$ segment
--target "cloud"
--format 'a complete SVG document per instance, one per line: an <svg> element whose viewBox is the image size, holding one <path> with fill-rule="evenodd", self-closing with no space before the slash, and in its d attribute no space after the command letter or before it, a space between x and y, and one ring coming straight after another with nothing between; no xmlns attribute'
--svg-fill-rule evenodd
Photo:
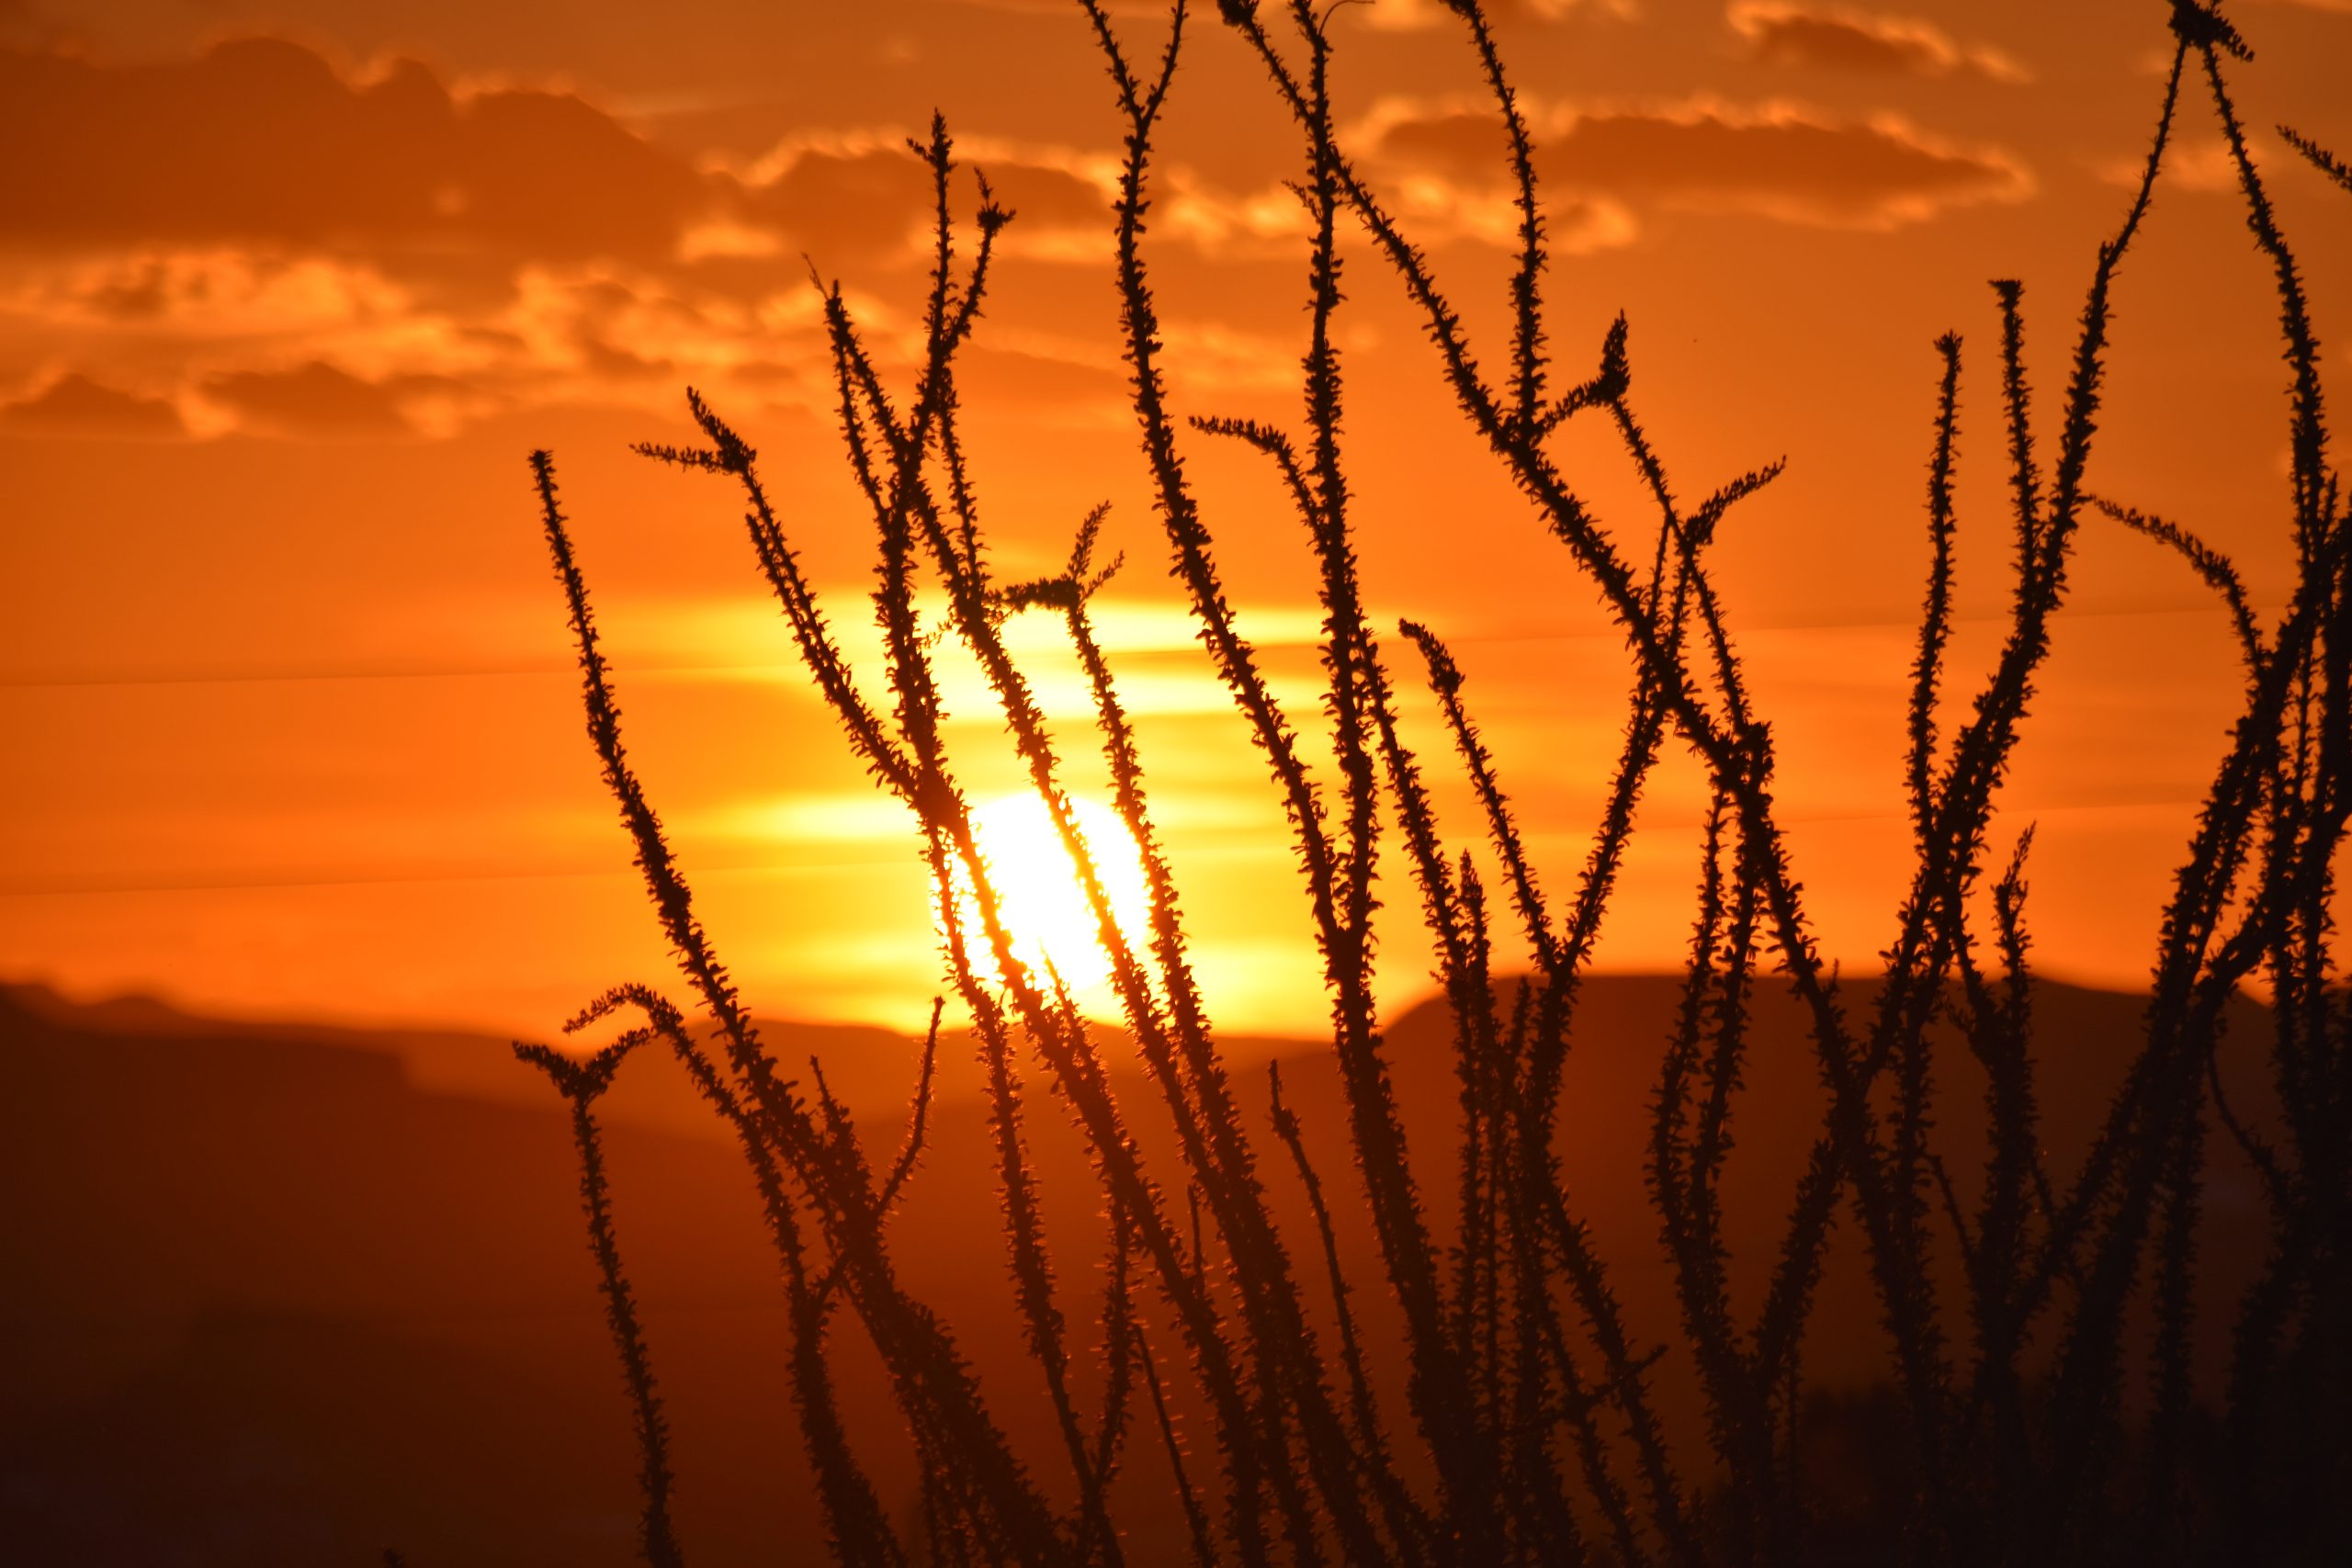
<svg viewBox="0 0 2352 1568"><path fill-rule="evenodd" d="M504 89L458 98L424 66L401 61L369 81L345 80L320 56L292 42L251 38L221 43L193 62L112 67L62 55L0 52L0 157L12 171L10 200L0 206L0 243L43 248L141 243L263 243L327 253L357 252L435 271L460 262L667 256L682 226L714 203L711 181L679 157L646 142L574 96Z"/></svg>
<svg viewBox="0 0 2352 1568"><path fill-rule="evenodd" d="M2239 179L2236 163L2227 144L2217 135L2177 135L2165 146L2160 177L2164 186L2177 191L2207 196L2236 192ZM2143 150L2092 161L2092 167L2106 182L2126 189L2135 189L2145 173L2146 152ZM2253 153L2258 169L2263 165L2258 147Z"/></svg>
<svg viewBox="0 0 2352 1568"><path fill-rule="evenodd" d="M1964 149L1931 136L1893 115L1860 121L1830 118L1788 105L1740 106L1703 96L1668 104L1530 107L1538 132L1538 175L1552 189L1686 209L1742 211L1786 222L1838 227L1883 228L1926 220L1951 208L1991 200L2017 200L2031 191L2031 178L2021 165L1997 149ZM1375 108L1363 130L1377 155L1403 174L1493 186L1506 176L1501 132L1491 114L1479 107L1392 101Z"/></svg>
<svg viewBox="0 0 2352 1568"><path fill-rule="evenodd" d="M791 408L831 405L823 322L800 255L849 284L854 313L881 360L902 364L918 336L934 193L900 126L803 127L752 162L689 156L571 92L509 81L458 84L413 61L350 70L291 41L243 38L187 58L139 63L0 49L0 156L16 177L0 209L0 332L19 344L22 367L74 365L92 378L164 394L191 432L315 436L436 434L489 411L561 404L663 407L680 380ZM1117 150L978 133L958 136L953 209L968 261L979 170L1017 219L1002 239L988 357L973 368L1013 404L1074 417L1114 405L1120 383L1087 352L998 339L1004 328L1068 321L1072 269L1087 268L1104 331ZM1228 190L1193 168L1171 164L1158 175L1155 243L1230 263L1295 254L1304 214L1279 184ZM1193 331L1201 384L1249 386L1295 377L1295 344L1233 330L1234 307ZM1632 227L1621 202L1586 194L1555 231L1563 251L1620 242ZM1431 190L1429 227L1449 232L1444 192Z"/></svg>
<svg viewBox="0 0 2352 1568"><path fill-rule="evenodd" d="M1016 214L1010 234L1044 230L1058 233L1076 231L1101 238L1104 246L1110 244L1115 175L1110 158L1011 148L1011 155L992 162L976 155L975 163L989 175L999 203Z"/></svg>
<svg viewBox="0 0 2352 1568"><path fill-rule="evenodd" d="M750 165L729 173L740 190L740 209L751 221L792 233L824 271L928 265L935 209L932 175L908 148L909 135L888 127L844 130L812 130L785 139ZM1116 154L982 134L956 136L953 151L958 168L950 195L951 218L966 225L978 207L978 178L986 177L996 203L1015 215L999 243L1003 253L1063 260L1107 259L1119 165Z"/></svg>
<svg viewBox="0 0 2352 1568"><path fill-rule="evenodd" d="M1367 0L1339 14L1346 19L1386 32L1408 32L1463 25L1443 0ZM1490 19L1506 25L1519 23L1548 24L1560 22L1581 11L1623 19L1638 14L1638 0L1487 0L1484 9ZM1068 0L954 0L957 4L990 10L1061 17L1068 16ZM1164 23L1169 10L1167 0L1106 0L1104 9L1113 18ZM1195 25L1215 24L1214 6L1196 9ZM1287 7L1271 2L1261 6L1261 14L1271 17Z"/></svg>
<svg viewBox="0 0 2352 1568"><path fill-rule="evenodd" d="M414 62L351 73L289 41L245 38L175 62L130 64L0 49L0 156L13 175L0 214L0 330L104 379L111 364L137 364L142 384L170 375L199 434L224 428L323 434L442 429L471 410L537 401L647 402L689 377L723 394L736 367L779 389L775 367L805 363L824 381L821 319L799 254L853 283L858 314L886 355L910 331L933 201L929 176L895 128L803 131L747 169L689 160L573 94L506 84L454 87ZM972 137L957 148L1018 213L1007 254L1094 262L1106 255L1111 155ZM968 223L978 189L968 171L956 176L956 217Z"/></svg>
<svg viewBox="0 0 2352 1568"><path fill-rule="evenodd" d="M894 130L819 133L794 140L747 172L701 166L571 93L507 85L454 90L425 65L399 60L371 73L347 74L296 42L253 37L220 43L192 61L115 66L65 55L0 50L0 159L12 173L9 198L0 205L0 247L51 253L232 247L365 260L389 276L451 287L502 288L520 267L607 263L707 281L729 276L711 259L758 257L770 286L799 270L775 262L806 251L828 267L918 263L933 202L928 175ZM1076 155L997 144L983 149L1001 197L1040 226L1099 222L1105 206L1098 172L1075 173ZM126 316L158 302L153 284L114 301Z"/></svg>
<svg viewBox="0 0 2352 1568"><path fill-rule="evenodd" d="M441 377L408 374L373 382L320 360L283 370L231 372L209 377L201 386L205 397L233 413L241 428L262 434L301 436L358 436L414 434L432 415L419 406L469 395L464 384Z"/></svg>
<svg viewBox="0 0 2352 1568"><path fill-rule="evenodd" d="M1628 17L1637 11L1636 0L1490 0L1485 8L1490 19L1502 23L1556 23L1577 12L1599 12L1613 17ZM1440 0L1372 0L1363 17L1374 28L1388 31L1417 31L1443 27L1461 27L1460 18Z"/></svg>
<svg viewBox="0 0 2352 1568"><path fill-rule="evenodd" d="M63 375L29 398L0 405L0 431L20 434L167 438L187 434L187 426L176 406L164 400L130 393L101 384L78 372Z"/></svg>
<svg viewBox="0 0 2352 1568"><path fill-rule="evenodd" d="M1481 189L1468 188L1447 176L1416 172L1399 179L1385 197L1393 213L1409 221L1416 243L1433 243L1448 240L1467 240L1504 249L1515 249L1521 243L1519 212L1499 178ZM1641 231L1637 217L1623 201L1590 191L1564 196L1556 185L1544 194L1545 243L1555 256L1587 256L1632 244Z"/></svg>
<svg viewBox="0 0 2352 1568"><path fill-rule="evenodd" d="M412 293L364 263L313 256L294 257L224 245L175 250L142 247L84 257L16 258L0 292L0 306L47 321L192 340L329 333L357 328L413 312Z"/></svg>
<svg viewBox="0 0 2352 1568"><path fill-rule="evenodd" d="M902 145L880 145L843 153L811 147L791 157L770 182L749 192L750 210L797 233L823 233L826 244L815 259L829 272L844 265L868 265L883 256L908 256L919 243L928 219L932 196L929 175Z"/></svg>
<svg viewBox="0 0 2352 1568"><path fill-rule="evenodd" d="M2029 80L2029 73L2010 57L1988 46L1959 43L1925 20L1869 13L1834 6L1811 6L1781 0L1739 0L1727 10L1729 24L1750 42L1754 58L1846 71L1935 78L1962 74L2012 85Z"/></svg>
<svg viewBox="0 0 2352 1568"><path fill-rule="evenodd" d="M1631 197L1659 197L1697 205L1725 205L1790 220L1879 226L1926 220L1945 208L2023 195L2029 186L2022 169L1999 153L1961 150L1934 141L1893 117L1861 124L1823 122L1793 111L1745 112L1723 107L1705 106L1670 112L1631 110L1580 115L1558 142L1553 164L1570 184Z"/></svg>

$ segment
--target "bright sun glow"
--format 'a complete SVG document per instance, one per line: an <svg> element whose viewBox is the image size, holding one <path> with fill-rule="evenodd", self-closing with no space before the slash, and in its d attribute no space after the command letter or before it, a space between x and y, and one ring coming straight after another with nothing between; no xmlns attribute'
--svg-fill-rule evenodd
<svg viewBox="0 0 2352 1568"><path fill-rule="evenodd" d="M1081 1003L1102 1004L1110 965L1098 940L1097 924L1046 805L1032 794L998 797L973 808L974 832L1018 957L1042 979L1049 963ZM1140 853L1133 838L1115 813L1090 800L1072 799L1076 821L1116 919L1132 947L1141 953L1149 939L1149 899ZM970 934L983 973L987 971L978 910L967 882L957 867L958 917Z"/></svg>

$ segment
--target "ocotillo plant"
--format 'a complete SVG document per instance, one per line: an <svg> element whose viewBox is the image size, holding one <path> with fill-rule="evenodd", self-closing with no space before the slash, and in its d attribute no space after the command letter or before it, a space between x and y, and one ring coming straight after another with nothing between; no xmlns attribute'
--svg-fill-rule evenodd
<svg viewBox="0 0 2352 1568"><path fill-rule="evenodd" d="M2320 361L2301 276L2248 148L2224 62L2251 57L2211 6L2169 0L2169 63L2142 171L2095 258L2055 420L2037 415L2025 368L2026 303L2020 286L1996 282L2000 409L2015 538L2007 632L1964 716L1951 721L1962 341L1947 334L1928 364L1938 377L1926 499L1928 570L1901 763L1911 829L1908 886L1871 987L1848 986L1818 951L1774 797L1776 750L1713 576L1708 550L1732 508L1770 481L1776 463L1687 504L1640 417L1622 316L1588 378L1565 371L1545 313L1551 230L1533 134L1481 5L1449 0L1500 127L1518 218L1506 370L1489 375L1427 254L1351 154L1331 104L1336 25L1346 13L1222 0L1298 136L1295 184L1309 220L1298 428L1171 410L1147 233L1157 134L1201 17L1170 6L1164 38L1140 50L1100 0L1074 0L1108 73L1120 135L1114 272L1131 406L1171 574L1286 814L1322 966L1354 1180L1312 1163L1295 1108L1271 1085L1272 1129L1302 1186L1315 1234L1285 1234L1261 1175L1255 1117L1218 1049L1179 892L1154 828L1143 758L1091 615L1101 513L1080 525L1067 570L1024 583L1000 581L960 422L959 357L1012 218L982 182L969 229L954 221L956 164L944 122L913 149L936 197L922 348L911 386L893 387L838 285L820 288L846 463L875 534L887 703L868 694L831 632L752 446L698 394L695 445L647 446L740 491L757 568L775 592L811 681L878 786L920 825L944 974L978 1043L1013 1302L1058 1440L1022 1451L946 1322L901 1282L889 1222L930 1114L939 1007L904 1148L883 1174L850 1113L823 1089L811 1100L783 1075L694 914L688 886L623 749L610 675L559 502L551 458L534 455L543 519L584 675L589 729L662 926L709 1023L626 987L575 1019L644 1018L734 1131L781 1260L794 1332L790 1383L823 1511L821 1529L843 1562L1122 1563L1133 1550L1117 1506L1138 1389L1202 1563L1801 1563L1818 1551L1822 1498L1807 1465L1815 1407L1802 1350L1839 1218L1850 1212L1885 1337L1900 1516L1879 1550L1920 1563L2314 1559L2350 1540L2352 1010L2334 971L2334 863L2352 809L2352 521L2332 461ZM2037 1024L2027 919L2029 835L1992 842L1998 803L2086 525L2116 520L2177 553L2221 595L2237 631L2245 696L2159 920L2145 1026L2086 1155L2057 1169L2040 1138ZM1632 667L1624 735L1591 850L1563 900L1538 866L1482 736L1464 670L1426 626L1374 626L1360 589L1345 435L1340 235L1353 225L1416 310L1468 428L1576 563L1622 629ZM2209 99L2256 242L2274 274L2289 394L2294 589L2265 618L2223 553L2091 474L2115 297L2188 96ZM1676 1318L1635 1323L1564 1182L1559 1127L1580 990L1634 830L1644 786L1670 746L1693 756L1707 784L1688 963L1670 1033L1657 1043L1645 1159L1624 1180L1654 1212ZM977 662L1017 759L1072 862L1105 954L1142 1092L1120 1091L1061 977L1021 957L943 734L938 636L952 634ZM1229 604L1215 535L1186 466L1200 440L1239 440L1265 459L1306 529L1322 615L1319 710L1286 709ZM1770 1258L1735 1259L1723 1210L1759 987L1784 986L1802 1007L1825 1108ZM1409 1148L1374 1000L1383 841L1415 894L1447 1009L1459 1081L1460 1137L1453 1148ZM1057 616L1089 683L1115 807L1140 850L1148 929L1131 935L1114 906L1065 784L1064 739L1048 721L1004 628L1016 615ZM2260 1174L2269 1253L2237 1309L2216 1442L2189 1371L2203 1185L2217 1129ZM1039 1079L1081 1131L1107 1221L1100 1336L1072 1332L1069 1260L1052 1255L1024 1118ZM647 1543L674 1562L648 1353L620 1277L583 1086L618 1057L537 1058L575 1103L593 1230L645 1445ZM887 1508L843 1427L825 1343L837 1327L864 1334L885 1368L915 1460L919 1508ZM1483 821L1476 848L1445 841L1413 751L1395 649L1409 644ZM1555 437L1576 421L1604 424L1623 446L1655 516L1613 531L1583 498ZM2223 1093L2226 1008L2251 986L2265 995L2279 1115L2265 1127ZM1952 1050L1984 1077L1984 1145L1968 1150L1941 1131ZM1401 1335L1401 1387L1383 1385L1351 1293L1386 1292ZM1351 1279L1334 1213L1368 1213L1377 1277ZM1170 1409L1181 1398L1206 1413L1214 1461L1187 1457ZM1664 1359L1704 1396L1686 1430L1657 1387ZM1744 1314L1730 1286L1736 1263L1763 1281ZM2288 141L2351 188L2344 165L2305 138ZM1143 1118L1165 1118L1167 1158L1136 1134ZM1453 1186L1452 1216L1433 1218L1428 1193ZM944 603L944 626L925 625L919 595Z"/></svg>

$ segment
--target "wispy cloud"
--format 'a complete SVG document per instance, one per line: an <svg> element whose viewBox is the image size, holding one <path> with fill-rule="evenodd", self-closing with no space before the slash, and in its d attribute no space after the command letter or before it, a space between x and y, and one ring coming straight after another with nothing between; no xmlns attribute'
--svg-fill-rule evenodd
<svg viewBox="0 0 2352 1568"><path fill-rule="evenodd" d="M2030 79L2027 70L2009 55L1986 44L1959 42L1928 21L1839 6L1808 5L1784 0L1737 0L1727 11L1728 23L1748 41L1756 59L1852 72L1923 77L1970 76L2015 85Z"/></svg>
<svg viewBox="0 0 2352 1568"><path fill-rule="evenodd" d="M1747 106L1705 94L1679 99L1528 106L1538 133L1538 174L1552 187L1629 204L1747 213L1786 222L1836 227L1888 228L1927 220L1956 207L2023 197L2033 189L2030 175L2014 156L1998 149L1963 146L1924 131L1898 115L1843 118L1780 101ZM1388 100L1368 115L1359 137L1402 175L1489 188L1505 177L1500 128L1486 107L1464 101Z"/></svg>
<svg viewBox="0 0 2352 1568"><path fill-rule="evenodd" d="M750 161L689 157L570 90L487 78L454 83L411 61L346 71L301 44L242 38L177 62L129 65L38 51L0 51L0 157L23 175L0 208L0 312L11 350L0 362L0 396L24 403L66 373L168 396L196 434L440 433L490 410L558 403L667 408L680 381L698 383L735 406L825 408L831 401L820 298L801 258L848 284L854 314L886 367L913 354L920 324L905 303L928 261L933 191L900 126L804 127ZM977 133L958 140L955 212L967 219L978 202L978 171L1017 218L1001 247L1009 264L1096 266L1106 261L1117 161L1112 152ZM1198 254L1290 245L1299 214L1280 188L1233 197L1171 164L1158 213L1159 241ZM1062 413L1107 406L1119 391L1114 367L994 333L971 367L1018 401ZM1291 357L1238 330L1201 328L1202 380L1253 387Z"/></svg>

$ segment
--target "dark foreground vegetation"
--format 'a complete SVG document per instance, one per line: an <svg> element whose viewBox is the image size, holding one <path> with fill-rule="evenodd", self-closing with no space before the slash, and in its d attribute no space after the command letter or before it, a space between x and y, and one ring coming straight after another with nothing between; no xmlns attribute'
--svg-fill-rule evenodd
<svg viewBox="0 0 2352 1568"><path fill-rule="evenodd" d="M944 127L913 148L937 183L936 256L911 384L888 385L838 288L824 296L851 475L875 524L886 698L854 676L764 488L752 446L691 393L698 444L644 450L718 479L746 506L757 565L779 601L811 679L878 785L919 822L957 1011L970 1020L1022 1359L976 1357L945 1309L911 1288L895 1215L936 1111L927 1051L905 1131L864 1121L765 1043L698 921L626 752L550 457L532 458L585 673L589 725L639 863L705 1026L650 989L624 987L582 1012L625 1032L585 1062L526 1047L571 1103L583 1195L641 1455L644 1555L658 1566L690 1560L650 1344L620 1261L594 1109L625 1056L643 1046L673 1054L739 1144L765 1220L790 1327L770 1352L785 1361L822 1530L850 1564L2332 1562L2352 1546L2352 1009L2334 984L2334 861L2352 807L2352 522L2332 465L2320 364L2300 274L2226 87L2241 39L2202 4L2172 0L2168 66L2138 188L2093 259L2064 384L2037 405L2023 371L2027 306L2016 284L1996 283L1997 344L1976 373L1996 387L2014 517L2007 638L1987 671L1948 668L1956 520L1951 501L1963 370L1960 339L1937 345L1939 414L1930 434L1921 612L1905 761L1915 852L1868 987L1843 983L1817 950L1774 806L1775 751L1708 567L1725 514L1778 470L1745 474L1693 504L1638 420L1627 327L1583 363L1548 333L1544 215L1528 132L1485 17L1450 0L1489 88L1521 214L1508 342L1476 355L1441 280L1339 138L1329 96L1334 15L1307 4L1176 4L1149 47L1096 0L1082 0L1125 128L1116 280L1132 403L1173 574L1293 830L1329 1003L1346 1160L1317 1159L1280 1077L1232 1074L1189 962L1142 764L1089 614L1100 514L1085 519L1062 575L1002 581L992 570L956 387L1008 212L954 222L955 168ZM2152 984L2087 1136L2061 1153L2052 1063L2081 1055L2028 971L2028 843L1990 840L2081 529L2123 523L2177 552L2235 619L2244 706L2156 922ZM1460 667L1430 630L1373 626L1359 597L1335 321L1344 224L1366 235L1420 316L1462 417L1605 601L1631 655L1623 746L1589 860L1572 876L1531 863ZM2258 618L2227 558L2092 466L2113 298L2182 121L2216 125L2238 176L2244 214L2276 280L2297 577L2284 610ZM1147 242L1155 133L1191 33L1236 31L1299 134L1293 167L1309 228L1302 409L1295 430L1217 418L1179 422L1166 398ZM1616 1169L1571 1180L1570 1068L1590 1039L1586 978L1639 801L1666 748L1702 766L1712 799L1695 846L1690 964L1637 1081L1573 1125L1639 1117L1643 1136ZM1123 1008L1114 1041L1084 1021L1057 976L1023 966L978 848L940 723L942 636L978 663L1010 742L1080 868ZM1320 711L1284 712L1219 583L1214 525L1186 477L1198 444L1238 441L1259 452L1310 541L1324 615ZM1374 1006L1374 909L1413 898L1442 987L1457 1122L1416 1136ZM1145 853L1148 938L1114 920L1065 794L1069 756L1099 749L1111 795ZM1007 620L1050 615L1091 679L1099 720L1089 737L1057 733L1006 646ZM1647 520L1603 524L1555 456L1572 420L1612 426L1656 505ZM1433 703L1486 818L1476 845L1442 840L1419 759L1399 739L1407 703ZM1051 1244L1033 1141L1065 1118L1085 1144L1099 1246ZM898 1411L894 1430L857 1432L837 1360L867 1348ZM2211 1210L2225 1159L2250 1201L2227 1222L2260 1259L2219 1291ZM1867 1286L1870 1321L1830 1329L1824 1273L1848 1247ZM1647 1245L1604 1250L1591 1219L1637 1185L1648 1208ZM1754 1021L1768 993L1794 1007L1809 1053L1758 1050ZM1836 1392L1818 1369L1866 1340L1878 1359L1868 1392ZM2223 1063L2256 1053L2265 1105L2256 1115ZM878 1481L877 1440L904 1445L909 1496ZM2226 1323L2226 1356L2200 1379L2200 1323ZM1368 1213L1374 1246L1351 1255L1337 1240L1342 1215ZM1005 1411L1042 1399L1045 1440L1023 1440ZM1779 1172L1750 1160L1791 1131L1799 1145ZM1770 1229L1729 1217L1769 1189Z"/></svg>

